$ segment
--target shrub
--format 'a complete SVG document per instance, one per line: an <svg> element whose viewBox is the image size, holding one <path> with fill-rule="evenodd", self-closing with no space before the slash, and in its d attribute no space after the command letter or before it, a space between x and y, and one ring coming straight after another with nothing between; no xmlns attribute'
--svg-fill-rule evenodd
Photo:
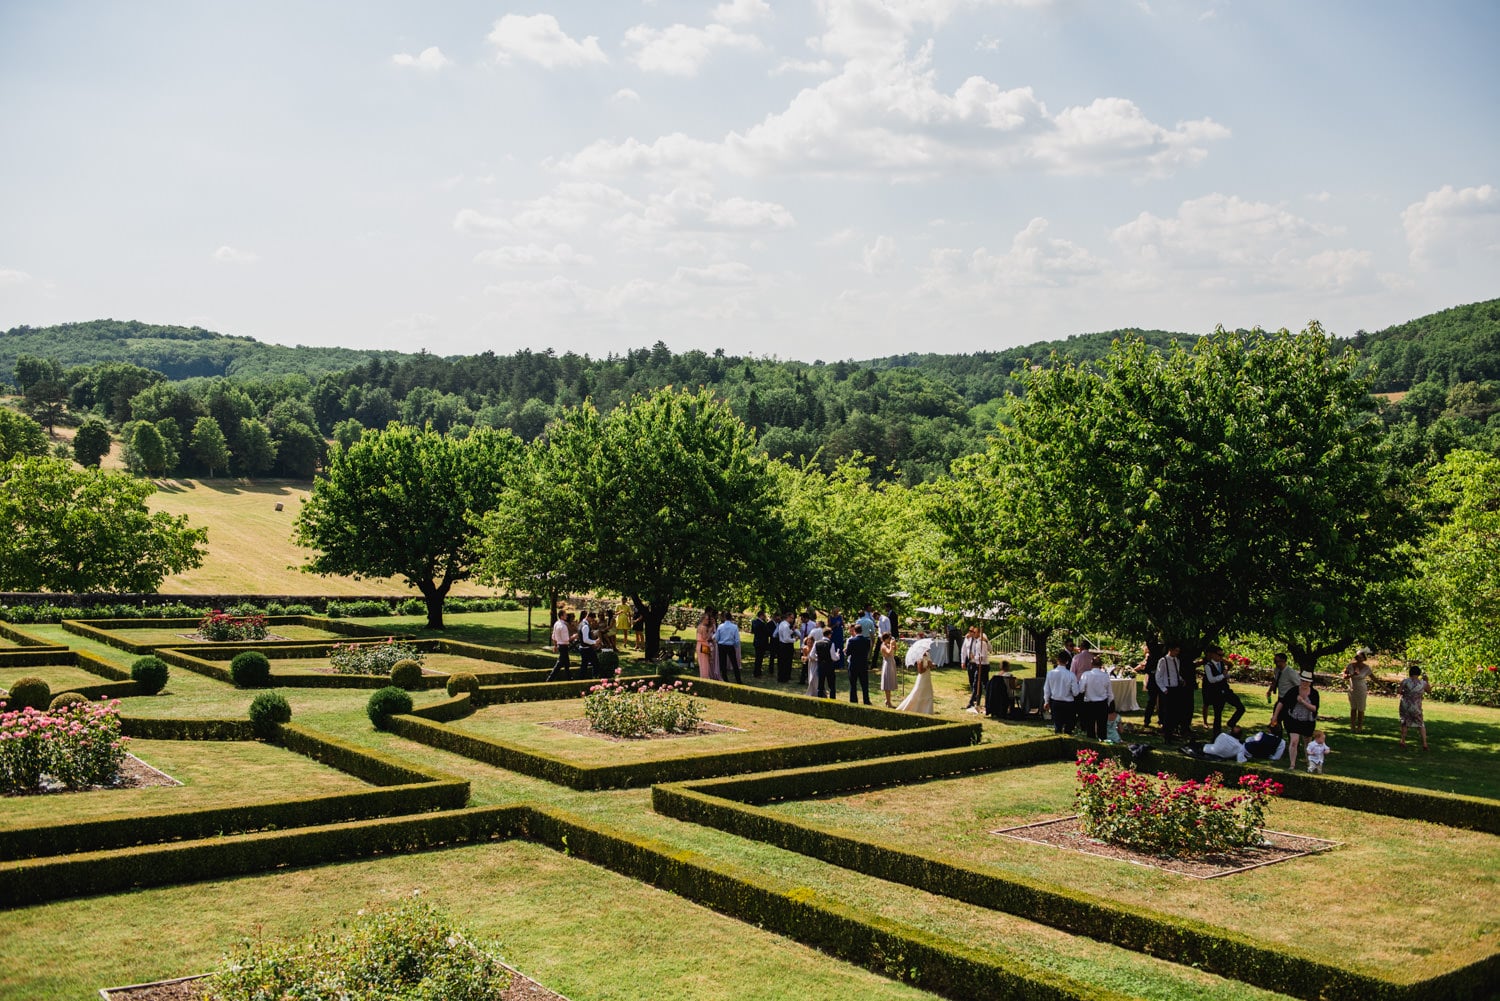
<svg viewBox="0 0 1500 1001"><path fill-rule="evenodd" d="M681 681L658 687L654 681L623 682L613 679L607 679L588 690L585 696L585 714L594 730L619 737L643 737L653 731L686 732L695 728L702 717L699 701L688 696L692 685Z"/></svg>
<svg viewBox="0 0 1500 1001"><path fill-rule="evenodd" d="M230 662L230 674L234 684L241 688L265 687L270 682L270 663L265 654L259 651L252 650L238 653Z"/></svg>
<svg viewBox="0 0 1500 1001"><path fill-rule="evenodd" d="M28 676L18 679L10 688L10 692L7 702L7 708L14 710L29 708L41 710L48 706L51 698L50 685L43 679Z"/></svg>
<svg viewBox="0 0 1500 1001"><path fill-rule="evenodd" d="M388 686L373 693L367 703L367 715L377 729L386 729L392 716L408 713L414 708L411 696L403 689L393 686Z"/></svg>
<svg viewBox="0 0 1500 1001"><path fill-rule="evenodd" d="M131 677L138 685L142 694L151 695L159 693L166 685L169 675L169 669L165 662L155 656L147 655L136 660L131 667Z"/></svg>
<svg viewBox="0 0 1500 1001"><path fill-rule="evenodd" d="M267 739L275 735L277 724L290 722L292 715L290 704L284 696L274 690L256 694L249 707L249 718L257 736Z"/></svg>
<svg viewBox="0 0 1500 1001"><path fill-rule="evenodd" d="M69 707L81 703L86 704L90 701L80 693L70 691L61 693L53 697L48 707L49 712L57 712L65 710Z"/></svg>
<svg viewBox="0 0 1500 1001"><path fill-rule="evenodd" d="M1238 793L1226 794L1218 772L1201 781L1185 781L1161 771L1153 779L1128 769L1112 758L1101 758L1095 751L1084 749L1077 753L1078 788L1075 799L1085 834L1098 839L1166 857L1189 856L1224 852L1260 843L1266 805L1282 788L1278 782L1251 774L1240 776Z"/></svg>
<svg viewBox="0 0 1500 1001"><path fill-rule="evenodd" d="M116 777L125 754L117 703L89 703L85 701L53 711L43 711L32 708L0 713L0 792L35 792L45 774L72 789L107 783Z"/></svg>
<svg viewBox="0 0 1500 1001"><path fill-rule="evenodd" d="M217 642L230 642L265 639L267 633L265 617L259 614L240 615L230 612L214 610L210 612L200 620L197 632L204 639Z"/></svg>
<svg viewBox="0 0 1500 1001"><path fill-rule="evenodd" d="M218 1001L258 1001L263 998L380 998L395 1001L494 1001L509 985L511 974L489 948L473 941L431 906L412 901L390 910L367 915L363 913L340 935L315 935L300 942L286 944L246 939L225 959L224 970L211 976L205 996Z"/></svg>
<svg viewBox="0 0 1500 1001"><path fill-rule="evenodd" d="M618 670L619 666L619 658L618 653L614 650L602 650L599 655L598 661L600 670L608 674L612 674Z"/></svg>
<svg viewBox="0 0 1500 1001"><path fill-rule="evenodd" d="M474 674L462 672L451 675L447 681L446 686L447 695L454 697L463 691L472 695L477 693L480 687L477 679Z"/></svg>
<svg viewBox="0 0 1500 1001"><path fill-rule="evenodd" d="M339 674L388 675L398 662L411 661L421 665L424 655L412 642L389 639L383 642L334 644L330 652L330 661L334 672Z"/></svg>
<svg viewBox="0 0 1500 1001"><path fill-rule="evenodd" d="M426 615L426 608L425 603L422 599L414 598L409 598L399 604L396 610L397 614L404 616L409 616Z"/></svg>
<svg viewBox="0 0 1500 1001"><path fill-rule="evenodd" d="M383 601L369 600L361 601L331 601L327 603L326 613L330 618L353 617L368 617L387 616L392 614L391 604Z"/></svg>
<svg viewBox="0 0 1500 1001"><path fill-rule="evenodd" d="M391 680L394 685L408 691L413 691L422 687L423 675L422 667L416 660L404 659L396 662L392 667L390 674Z"/></svg>
<svg viewBox="0 0 1500 1001"><path fill-rule="evenodd" d="M268 615L292 615L313 616L317 614L316 609L309 604L293 603L284 604L271 601L267 606L266 611Z"/></svg>

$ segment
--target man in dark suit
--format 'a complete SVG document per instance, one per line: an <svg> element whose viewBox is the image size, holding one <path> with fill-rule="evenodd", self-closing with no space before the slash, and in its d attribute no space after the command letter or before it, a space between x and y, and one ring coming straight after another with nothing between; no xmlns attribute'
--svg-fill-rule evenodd
<svg viewBox="0 0 1500 1001"><path fill-rule="evenodd" d="M751 631L754 655L755 659L753 669L755 677L760 677L762 672L762 665L770 645L772 633L774 626L765 610L761 609L756 617L751 621Z"/></svg>
<svg viewBox="0 0 1500 1001"><path fill-rule="evenodd" d="M871 639L864 635L862 624L856 623L853 627L853 634L846 643L844 650L850 677L850 703L857 703L856 690L862 690L863 704L870 705L869 690L869 668L872 645Z"/></svg>

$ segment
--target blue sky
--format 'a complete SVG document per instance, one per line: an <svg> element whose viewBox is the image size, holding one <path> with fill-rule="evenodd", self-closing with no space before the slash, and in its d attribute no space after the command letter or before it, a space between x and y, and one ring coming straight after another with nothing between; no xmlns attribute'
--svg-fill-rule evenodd
<svg viewBox="0 0 1500 1001"><path fill-rule="evenodd" d="M600 354L655 343L808 359L860 358L914 350L973 351L1126 326L1205 332L1215 325L1299 328L1315 317L1335 334L1378 328L1444 307L1500 295L1499 5L1195 0L847 0L618 3L482 4L207 2L0 4L0 329L106 316L198 325L270 341L459 353L551 348Z"/></svg>

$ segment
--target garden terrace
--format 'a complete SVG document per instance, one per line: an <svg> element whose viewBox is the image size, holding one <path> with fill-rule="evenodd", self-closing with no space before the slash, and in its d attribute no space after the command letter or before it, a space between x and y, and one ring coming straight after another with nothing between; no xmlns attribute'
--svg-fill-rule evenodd
<svg viewBox="0 0 1500 1001"><path fill-rule="evenodd" d="M9 798L0 820L0 880L24 875L29 859L266 829L287 829L333 822L463 807L469 791L466 781L409 766L296 725L282 725L271 743L254 740L247 721L123 719L129 752L182 784L134 789L114 789Z"/></svg>
<svg viewBox="0 0 1500 1001"><path fill-rule="evenodd" d="M40 649L59 649L59 645L48 643L0 621L0 663L4 663L3 658L14 654L18 652L33 651Z"/></svg>
<svg viewBox="0 0 1500 1001"><path fill-rule="evenodd" d="M1306 998L1485 997L1500 969L1500 930L1487 923L1493 909L1500 845L1492 834L1325 805L1318 790L1341 785L1363 787L1372 806L1392 787L1289 774L1288 801L1272 806L1269 827L1344 842L1340 849L1205 883L1153 869L999 838L991 831L1072 813L1073 740L1051 739L759 776L655 787L652 800L658 812L811 855L827 862L1008 913ZM1403 798L1427 796L1429 818L1471 821L1477 807L1465 798L1393 790ZM1183 774L1172 757L1151 764ZM1337 892L1310 892L1309 887L1338 887ZM1410 920L1419 901L1423 920ZM1267 922L1267 900L1277 916Z"/></svg>
<svg viewBox="0 0 1500 1001"><path fill-rule="evenodd" d="M225 682L232 682L228 665L237 654L247 649L258 649L266 655L271 665L271 686L306 688L337 688L378 689L390 684L389 674L341 674L333 672L331 659L334 643L322 642L291 645L237 644L204 644L161 648L157 653L165 662ZM481 685L495 686L543 681L547 672L518 668L492 657L477 655L494 652L438 639L406 640L423 653L423 690L443 688L449 675L460 673L472 673ZM384 641L371 639L370 644L375 645ZM343 641L364 644L363 640Z"/></svg>
<svg viewBox="0 0 1500 1001"><path fill-rule="evenodd" d="M65 692L75 692L90 700L102 698L120 698L136 694L140 689L128 671L85 652L70 650L64 647L48 647L25 648L26 658L7 659L6 651L0 651L0 688L9 689L12 682L23 677L37 677L47 682L53 696Z"/></svg>
<svg viewBox="0 0 1500 1001"><path fill-rule="evenodd" d="M362 632L352 632L345 621L314 616L287 615L264 617L268 631L278 638L249 641L217 642L194 638L201 620L196 618L156 619L140 619L62 620L61 625L66 632L95 640L135 654L153 653L162 648L202 645L237 652L247 649L261 649L300 645L315 641L335 641L349 635L367 635Z"/></svg>
<svg viewBox="0 0 1500 1001"><path fill-rule="evenodd" d="M704 720L745 731L683 737L679 739L612 742L539 724L583 717L582 696L595 682L586 680L482 689L475 700L465 695L390 720L390 730L405 738L578 789L595 789L646 784L659 781L801 766L968 745L981 739L979 723L949 723L927 717L717 682L693 680L692 694L705 702Z"/></svg>

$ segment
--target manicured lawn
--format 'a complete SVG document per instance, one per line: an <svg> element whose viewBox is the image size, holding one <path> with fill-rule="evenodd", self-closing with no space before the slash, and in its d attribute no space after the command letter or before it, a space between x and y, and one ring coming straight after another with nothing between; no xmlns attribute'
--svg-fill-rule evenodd
<svg viewBox="0 0 1500 1001"><path fill-rule="evenodd" d="M478 736L493 739L585 766L685 758L700 754L777 747L872 735L883 732L789 712L703 699L703 720L744 730L673 738L613 741L596 736L576 734L542 724L546 722L584 718L584 703L582 699L491 705L446 726Z"/></svg>
<svg viewBox="0 0 1500 1001"><path fill-rule="evenodd" d="M155 647L212 648L213 642L200 639L192 628L165 628L123 627L109 629L110 633L130 642ZM314 627L298 625L268 625L269 638L306 641L340 641L346 638L337 633Z"/></svg>
<svg viewBox="0 0 1500 1001"><path fill-rule="evenodd" d="M1213 880L1194 880L1154 869L1001 838L990 831L1073 813L1074 768L1064 762L771 806L773 810L893 846L926 851L972 865L1202 921L1318 954L1332 961L1356 963L1390 975L1416 967L1431 973L1468 963L1500 948L1500 926L1495 905L1500 902L1500 837L1295 801L1275 801L1266 821L1270 828L1342 842L1336 850Z"/></svg>
<svg viewBox="0 0 1500 1001"><path fill-rule="evenodd" d="M423 653L421 664L425 672L445 674L466 673L478 675L502 673L524 669L497 662L481 660L460 655L441 653ZM301 674L332 674L332 660L328 657L277 657L275 649L268 648L266 652L270 661L272 673L276 675ZM183 651L202 658L203 653L197 650Z"/></svg>
<svg viewBox="0 0 1500 1001"><path fill-rule="evenodd" d="M138 758L178 780L182 785L4 798L0 807L0 830L102 818L268 802L295 797L310 797L367 790L374 787L352 776L285 749L254 741L167 741L130 739L126 748Z"/></svg>
<svg viewBox="0 0 1500 1001"><path fill-rule="evenodd" d="M0 689L7 689L18 680L25 677L37 677L47 682L53 694L72 688L97 685L113 681L71 665L35 665L22 667L0 666Z"/></svg>

